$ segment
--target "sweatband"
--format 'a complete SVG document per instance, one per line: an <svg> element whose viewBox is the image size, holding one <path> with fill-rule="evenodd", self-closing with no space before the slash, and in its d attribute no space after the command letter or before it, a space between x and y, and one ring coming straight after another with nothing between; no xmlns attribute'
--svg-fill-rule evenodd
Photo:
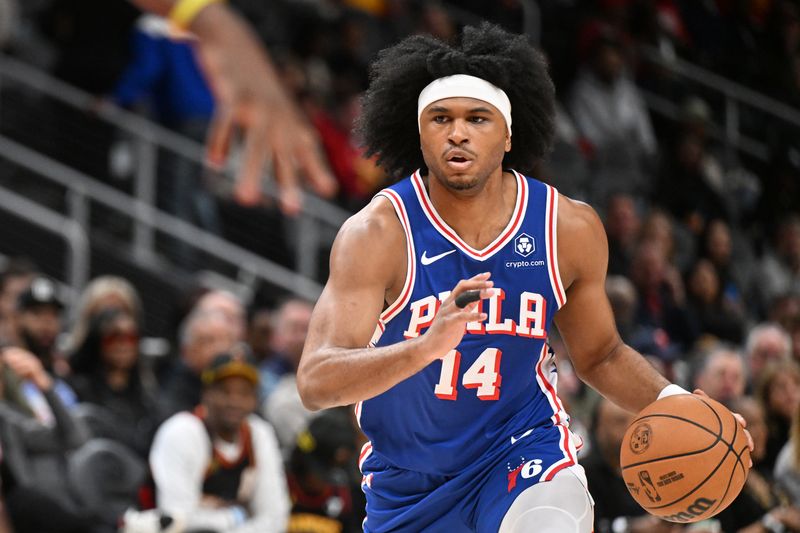
<svg viewBox="0 0 800 533"><path fill-rule="evenodd" d="M436 79L426 86L420 93L418 100L418 126L421 131L421 115L424 109L432 103L446 98L459 97L468 97L483 101L495 107L505 119L509 135L511 135L511 105L507 94L501 89L483 79L471 75L457 74Z"/></svg>
<svg viewBox="0 0 800 533"><path fill-rule="evenodd" d="M692 394L681 387L675 384L670 384L665 386L659 394L657 398L659 400L666 397L681 394Z"/></svg>
<svg viewBox="0 0 800 533"><path fill-rule="evenodd" d="M193 21L204 8L213 3L221 2L223 0L177 0L170 12L168 17L171 24L180 30L187 30Z"/></svg>

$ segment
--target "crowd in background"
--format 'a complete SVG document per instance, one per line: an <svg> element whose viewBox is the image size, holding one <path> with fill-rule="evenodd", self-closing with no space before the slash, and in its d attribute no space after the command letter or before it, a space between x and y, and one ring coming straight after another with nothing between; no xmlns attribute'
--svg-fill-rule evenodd
<svg viewBox="0 0 800 533"><path fill-rule="evenodd" d="M790 105L800 106L800 3L792 0L539 0L535 25L518 1L417 2L410 0L313 0L274 2L235 0L269 48L283 78L315 126L339 186L337 202L354 211L391 179L364 158L351 130L368 77L368 65L380 49L411 33L426 32L445 40L456 38L460 25L485 18L535 38L548 55L559 98L555 149L533 176L556 185L564 194L589 202L602 216L609 239L608 293L623 340L647 356L667 377L687 388L697 387L744 415L755 442L754 467L741 497L715 521L693 531L737 531L772 519L791 532L800 528L800 131L753 109L741 108L740 130L766 143L766 161L743 154L722 143L714 126L724 120L725 104L716 94L672 76L646 56L686 59ZM249 353L259 371L255 412L270 424L262 432L265 457L278 456L286 470L269 469L280 504L262 512L291 512L289 531L359 530L364 507L356 461L361 438L347 410L314 416L302 407L293 380L313 303L291 298L273 305L245 304L229 293L213 291L198 297L172 334L173 353L166 362L144 359L138 350L143 312L135 288L123 279L100 277L87 287L68 324L59 299L31 263L15 259L5 265L0 284L0 337L5 344L0 408L3 494L19 531L46 531L28 525L46 507L64 515L56 522L71 531L111 528L127 506L149 507L137 490L158 478L145 467L158 428L177 413L195 412L210 396L201 376L219 354ZM155 19L141 18L125 2L52 0L21 4L22 22L6 46L18 56L47 67L63 79L118 105L133 106L178 132L201 140L211 112L210 98L187 42L168 38ZM618 449L632 415L599 398L576 379L556 333L551 340L560 359L560 392L587 444L582 455L596 503L596 531L672 531L684 528L650 518L630 499L619 474ZM242 211L203 182L201 169L166 157L159 168L162 207L210 230L236 237L262 254L256 231L246 235L253 209ZM128 472L115 478L111 505L66 481L75 475L74 453L100 441L110 461L87 460L81 465L99 480L110 470ZM673 102L680 111L667 118L649 113L643 90ZM104 163L65 153L60 156L99 177L107 172ZM235 524L237 503L212 502ZM31 445L30 432L46 432L42 449ZM254 509L246 509L244 521L257 519Z"/></svg>

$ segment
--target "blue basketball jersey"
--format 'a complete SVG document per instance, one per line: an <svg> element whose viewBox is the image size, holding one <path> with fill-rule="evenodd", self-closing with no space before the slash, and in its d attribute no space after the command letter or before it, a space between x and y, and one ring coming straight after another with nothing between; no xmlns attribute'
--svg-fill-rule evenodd
<svg viewBox="0 0 800 533"><path fill-rule="evenodd" d="M480 251L469 246L449 227L434 209L421 176L418 172L379 193L392 203L407 238L407 275L400 297L382 312L371 345L381 347L425 334L441 303L459 281L489 271L494 282L493 295L479 304L489 318L482 323L469 323L463 340L452 352L385 392L356 406L356 416L370 441L362 451L361 462L374 453L389 465L419 472L448 476L457 474L481 458L532 433L535 428L550 426L559 431L557 459L541 477L548 480L560 469L575 462L575 444L568 428L569 420L556 393L556 367L546 339L554 314L567 300L558 272L556 229L558 194L553 187L513 171L517 184L516 204L508 225L493 242Z"/></svg>

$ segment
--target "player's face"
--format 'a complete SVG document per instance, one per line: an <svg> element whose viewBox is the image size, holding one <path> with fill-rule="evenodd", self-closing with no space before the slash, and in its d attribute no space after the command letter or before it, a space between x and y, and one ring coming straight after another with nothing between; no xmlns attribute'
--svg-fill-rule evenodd
<svg viewBox="0 0 800 533"><path fill-rule="evenodd" d="M420 118L420 137L423 156L430 173L444 186L453 191L479 191L492 173L501 173L504 154L512 148L504 117L494 106L473 98L457 97L439 100L426 107Z"/></svg>

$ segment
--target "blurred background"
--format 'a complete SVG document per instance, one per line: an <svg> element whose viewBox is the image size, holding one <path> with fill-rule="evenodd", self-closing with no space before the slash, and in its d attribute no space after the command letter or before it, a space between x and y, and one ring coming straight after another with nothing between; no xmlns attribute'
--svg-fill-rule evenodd
<svg viewBox="0 0 800 533"><path fill-rule="evenodd" d="M546 53L558 95L556 148L533 176L594 207L605 223L610 251L607 289L622 337L677 384L696 387L744 413L761 448L745 492L747 511L694 527L695 531L737 531L774 512L787 531L800 531L800 446L794 446L800 403L800 4L795 0L472 0L446 2L399 0L230 0L268 48L284 83L315 128L339 188L335 197L323 199L308 192L299 216L282 216L268 187L263 205L244 207L231 196L237 151L224 169L203 166L203 143L214 103L188 39L171 34L163 21L121 0L0 0L0 340L33 353L62 388L69 413L92 430L90 438L115 440L144 465L156 427L169 415L194 405L180 383L197 350L220 352L246 342L262 373L258 413L274 427L285 462L293 513L324 516L338 523L338 530L299 520L289 521L289 531L359 531L364 508L355 453L362 440L356 429L326 446L324 466L310 470L302 462L316 447L296 446L316 418L332 417L313 426L319 440L342 431L342 413L312 416L301 407L293 379L314 301L326 279L329 248L341 223L393 180L366 158L351 131L368 78L368 66L379 50L413 33L428 33L446 41L456 39L462 27L488 20L525 35ZM556 332L551 341L559 357L560 393L573 415L573 428L588 444L581 453L591 480L618 479L616 489L596 494L596 531L683 530L648 518L627 496L615 458L628 415L605 403L574 377ZM43 424L53 423L22 382L0 390L0 402ZM0 469L5 497L17 487L45 484L6 467ZM77 489L59 504L91 517L87 496ZM122 384L98 389L93 380L108 381L109 369L124 370ZM123 364L114 356L112 343L126 341L134 348ZM124 490L114 503L122 510L143 504ZM340 472L317 483L297 482L317 470ZM76 443L57 452L68 462ZM17 531L34 531L12 515ZM220 317L195 313L206 305ZM121 328L127 336L107 340Z"/></svg>

